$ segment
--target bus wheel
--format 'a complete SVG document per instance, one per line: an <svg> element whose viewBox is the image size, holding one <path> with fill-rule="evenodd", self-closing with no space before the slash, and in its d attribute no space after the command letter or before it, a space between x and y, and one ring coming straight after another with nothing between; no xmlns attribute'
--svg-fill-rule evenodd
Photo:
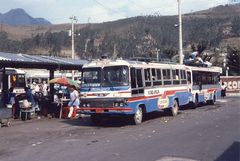
<svg viewBox="0 0 240 161"><path fill-rule="evenodd" d="M175 98L173 106L171 109L171 114L172 116L176 116L178 114L179 106L177 101Z"/></svg>
<svg viewBox="0 0 240 161"><path fill-rule="evenodd" d="M208 104L213 105L216 103L216 97L214 93L213 99L208 101Z"/></svg>
<svg viewBox="0 0 240 161"><path fill-rule="evenodd" d="M198 95L196 93L195 97L195 101L191 103L192 110L193 109L194 109L198 107Z"/></svg>
<svg viewBox="0 0 240 161"><path fill-rule="evenodd" d="M141 107L138 107L138 108L135 114L134 115L133 120L135 125L138 125L142 123L143 115L143 111Z"/></svg>
<svg viewBox="0 0 240 161"><path fill-rule="evenodd" d="M11 123L8 119L6 126L9 127L11 126Z"/></svg>
<svg viewBox="0 0 240 161"><path fill-rule="evenodd" d="M90 118L91 118L91 122L95 125L97 125L101 123L102 117L101 115L93 114L92 114Z"/></svg>

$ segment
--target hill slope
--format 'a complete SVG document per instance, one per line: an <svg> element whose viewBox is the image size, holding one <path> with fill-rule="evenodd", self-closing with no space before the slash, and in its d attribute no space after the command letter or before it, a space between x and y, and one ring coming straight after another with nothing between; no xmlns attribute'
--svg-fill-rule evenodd
<svg viewBox="0 0 240 161"><path fill-rule="evenodd" d="M171 56L175 55L178 51L178 28L174 25L178 23L178 16L140 16L116 21L97 24L79 24L76 26L77 32L82 35L75 37L76 43L75 47L76 53L82 58L96 58L105 53L109 53L109 55L114 57L117 56L127 58L137 56L155 56L158 48L161 53L166 53ZM219 6L206 10L183 15L183 37L184 53L190 53L192 44L205 46L209 50L214 50L214 48L221 48L221 50L225 50L227 46L234 46L239 47L240 29L240 4L232 5ZM4 45L0 46L0 50L5 51L40 54L70 56L71 52L71 40L67 32L70 28L70 24L61 24L63 25L18 27L10 26L2 26L0 31L7 31L7 36L11 39L10 43L17 43L17 45ZM5 47L13 46L16 48L2 48ZM19 41L15 42L15 41L17 37ZM18 35L20 33L23 35Z"/></svg>

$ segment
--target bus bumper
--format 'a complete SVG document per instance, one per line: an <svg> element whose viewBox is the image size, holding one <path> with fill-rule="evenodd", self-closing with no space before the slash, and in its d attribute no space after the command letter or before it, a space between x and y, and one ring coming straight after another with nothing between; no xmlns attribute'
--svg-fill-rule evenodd
<svg viewBox="0 0 240 161"><path fill-rule="evenodd" d="M93 107L95 108L87 107L79 107L81 108L77 109L77 112L81 114L97 114L95 113L100 114L133 114L133 109L128 107L103 107L105 108L99 107Z"/></svg>

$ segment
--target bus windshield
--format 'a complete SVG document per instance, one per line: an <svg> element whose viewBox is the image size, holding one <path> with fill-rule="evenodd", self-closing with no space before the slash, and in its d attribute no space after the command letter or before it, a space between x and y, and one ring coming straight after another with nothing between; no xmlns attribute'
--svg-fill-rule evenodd
<svg viewBox="0 0 240 161"><path fill-rule="evenodd" d="M19 87L25 87L26 85L25 75L23 74L18 74L17 77L16 85L14 86Z"/></svg>
<svg viewBox="0 0 240 161"><path fill-rule="evenodd" d="M101 68L99 67L97 68L83 68L83 76L82 87L100 87L101 85Z"/></svg>
<svg viewBox="0 0 240 161"><path fill-rule="evenodd" d="M113 86L127 86L129 83L129 76L128 67L126 66L108 66L110 67L99 68L101 67L95 68L83 68L83 78L82 87L97 87L104 86L102 87Z"/></svg>
<svg viewBox="0 0 240 161"><path fill-rule="evenodd" d="M127 86L129 81L129 76L128 67L126 66L112 66L108 67L104 67L103 70L103 77L102 86Z"/></svg>

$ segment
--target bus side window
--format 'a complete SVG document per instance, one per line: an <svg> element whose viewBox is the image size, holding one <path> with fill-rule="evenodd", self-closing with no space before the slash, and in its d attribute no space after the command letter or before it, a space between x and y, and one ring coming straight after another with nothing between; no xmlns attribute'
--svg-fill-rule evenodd
<svg viewBox="0 0 240 161"><path fill-rule="evenodd" d="M142 70L140 69L131 68L130 70L131 80L132 94L137 94L142 93L144 92L143 87L143 81L142 74Z"/></svg>
<svg viewBox="0 0 240 161"><path fill-rule="evenodd" d="M131 86L132 88L136 88L136 69L135 68L131 68L130 70L131 80Z"/></svg>
<svg viewBox="0 0 240 161"><path fill-rule="evenodd" d="M162 72L163 70L163 75L164 85L171 85L172 84L171 77L171 70L169 69L163 69Z"/></svg>
<svg viewBox="0 0 240 161"><path fill-rule="evenodd" d="M154 68L150 69L152 70L152 80L155 81L156 79L156 69Z"/></svg>
<svg viewBox="0 0 240 161"><path fill-rule="evenodd" d="M139 88L138 93L144 93L143 85L143 81L142 77L143 79L142 74L142 69L137 69L137 87Z"/></svg>
<svg viewBox="0 0 240 161"><path fill-rule="evenodd" d="M187 80L190 85L192 82L191 77L191 73L189 72L187 72Z"/></svg>
<svg viewBox="0 0 240 161"><path fill-rule="evenodd" d="M207 73L207 77L206 75L207 79L206 77L207 81L207 84L215 84L213 82L212 73Z"/></svg>
<svg viewBox="0 0 240 161"><path fill-rule="evenodd" d="M217 73L215 73L214 76L214 84L218 84L220 81L220 75Z"/></svg>
<svg viewBox="0 0 240 161"><path fill-rule="evenodd" d="M162 85L162 74L161 69L157 69L157 80L156 84L158 85Z"/></svg>
<svg viewBox="0 0 240 161"><path fill-rule="evenodd" d="M193 85L199 85L201 82L201 73L199 72L194 71L193 74Z"/></svg>
<svg viewBox="0 0 240 161"><path fill-rule="evenodd" d="M147 87L151 86L151 80L150 69L148 68L149 69L144 69L145 81L145 86Z"/></svg>
<svg viewBox="0 0 240 161"><path fill-rule="evenodd" d="M10 83L11 85L9 86L16 87L17 85L17 75L11 75L10 78Z"/></svg>
<svg viewBox="0 0 240 161"><path fill-rule="evenodd" d="M186 71L184 70L180 70L181 80L181 84L187 84L187 80ZM191 77L190 76L190 78L191 78Z"/></svg>
<svg viewBox="0 0 240 161"><path fill-rule="evenodd" d="M179 70L178 69L174 69L173 68L172 73L173 84L180 84L179 77Z"/></svg>
<svg viewBox="0 0 240 161"><path fill-rule="evenodd" d="M152 69L152 75L154 79L153 80L153 86L157 86L162 85L161 74L161 69Z"/></svg>

